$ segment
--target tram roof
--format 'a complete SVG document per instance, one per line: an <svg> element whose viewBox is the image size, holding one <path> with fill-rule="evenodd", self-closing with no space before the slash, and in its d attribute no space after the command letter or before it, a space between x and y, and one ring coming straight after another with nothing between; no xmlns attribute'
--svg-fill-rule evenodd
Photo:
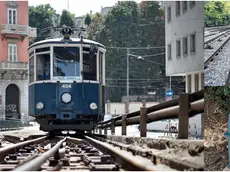
<svg viewBox="0 0 230 172"><path fill-rule="evenodd" d="M65 44L63 43L68 42L68 44L81 44L79 43L91 45L96 45L100 47L105 48L105 46L95 41L90 40L86 39L81 39L83 40L82 43L80 38L70 38L70 40L65 40L62 38L56 38L54 39L49 39L40 41L33 44L28 48L28 50L39 45L50 44Z"/></svg>

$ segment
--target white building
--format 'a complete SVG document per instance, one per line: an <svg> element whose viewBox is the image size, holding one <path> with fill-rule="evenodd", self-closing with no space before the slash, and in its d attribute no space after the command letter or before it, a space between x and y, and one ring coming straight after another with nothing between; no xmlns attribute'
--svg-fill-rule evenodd
<svg viewBox="0 0 230 172"><path fill-rule="evenodd" d="M204 2L200 1L166 1L165 4L165 15L166 17L165 26L166 42L165 40L166 52L166 76L186 76L186 92L189 93L197 91L203 89L204 85L204 44L204 30Z"/></svg>
<svg viewBox="0 0 230 172"><path fill-rule="evenodd" d="M113 7L102 7L101 5L101 14L103 15L107 15L109 11L111 11Z"/></svg>
<svg viewBox="0 0 230 172"><path fill-rule="evenodd" d="M86 26L84 22L85 16L78 16L80 17L75 17L76 21L76 23L77 27L81 27L86 28Z"/></svg>

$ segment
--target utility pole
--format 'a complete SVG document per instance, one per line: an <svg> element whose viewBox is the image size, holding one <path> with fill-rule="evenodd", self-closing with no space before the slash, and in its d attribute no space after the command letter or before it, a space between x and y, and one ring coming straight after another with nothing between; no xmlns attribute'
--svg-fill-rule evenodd
<svg viewBox="0 0 230 172"><path fill-rule="evenodd" d="M69 0L67 0L68 4L68 12L69 10Z"/></svg>
<svg viewBox="0 0 230 172"><path fill-rule="evenodd" d="M127 48L127 100L126 113L129 113L129 48Z"/></svg>

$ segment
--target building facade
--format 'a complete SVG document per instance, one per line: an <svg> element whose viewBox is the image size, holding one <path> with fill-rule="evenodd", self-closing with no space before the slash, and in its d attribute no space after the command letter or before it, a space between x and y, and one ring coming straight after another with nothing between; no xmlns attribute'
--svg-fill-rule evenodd
<svg viewBox="0 0 230 172"><path fill-rule="evenodd" d="M101 5L101 15L105 15L104 16L108 14L108 12L112 10L113 7L102 7Z"/></svg>
<svg viewBox="0 0 230 172"><path fill-rule="evenodd" d="M165 43L166 49L166 76L186 76L186 92L191 93L203 89L204 85L204 29L204 2L200 1L166 1L165 4L165 14L166 18L165 23L165 33L166 39Z"/></svg>
<svg viewBox="0 0 230 172"><path fill-rule="evenodd" d="M9 119L19 119L23 121L28 120L28 80L27 82L28 74L28 57L27 50L29 46L29 39L36 38L36 28L29 27L29 12L28 1L0 1L0 40L0 118Z"/></svg>

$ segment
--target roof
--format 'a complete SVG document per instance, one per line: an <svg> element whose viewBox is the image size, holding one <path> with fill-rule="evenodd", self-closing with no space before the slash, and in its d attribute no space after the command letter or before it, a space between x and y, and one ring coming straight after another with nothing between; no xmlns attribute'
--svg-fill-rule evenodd
<svg viewBox="0 0 230 172"><path fill-rule="evenodd" d="M70 40L65 40L62 38L56 38L54 39L49 39L40 41L33 44L28 48L28 50L32 48L33 47L40 45L49 44L62 44L68 42L68 44L81 44L79 43L86 44L95 45L100 47L105 48L105 46L95 41L90 40L86 39L81 39L83 40L82 43L80 38L70 38Z"/></svg>

